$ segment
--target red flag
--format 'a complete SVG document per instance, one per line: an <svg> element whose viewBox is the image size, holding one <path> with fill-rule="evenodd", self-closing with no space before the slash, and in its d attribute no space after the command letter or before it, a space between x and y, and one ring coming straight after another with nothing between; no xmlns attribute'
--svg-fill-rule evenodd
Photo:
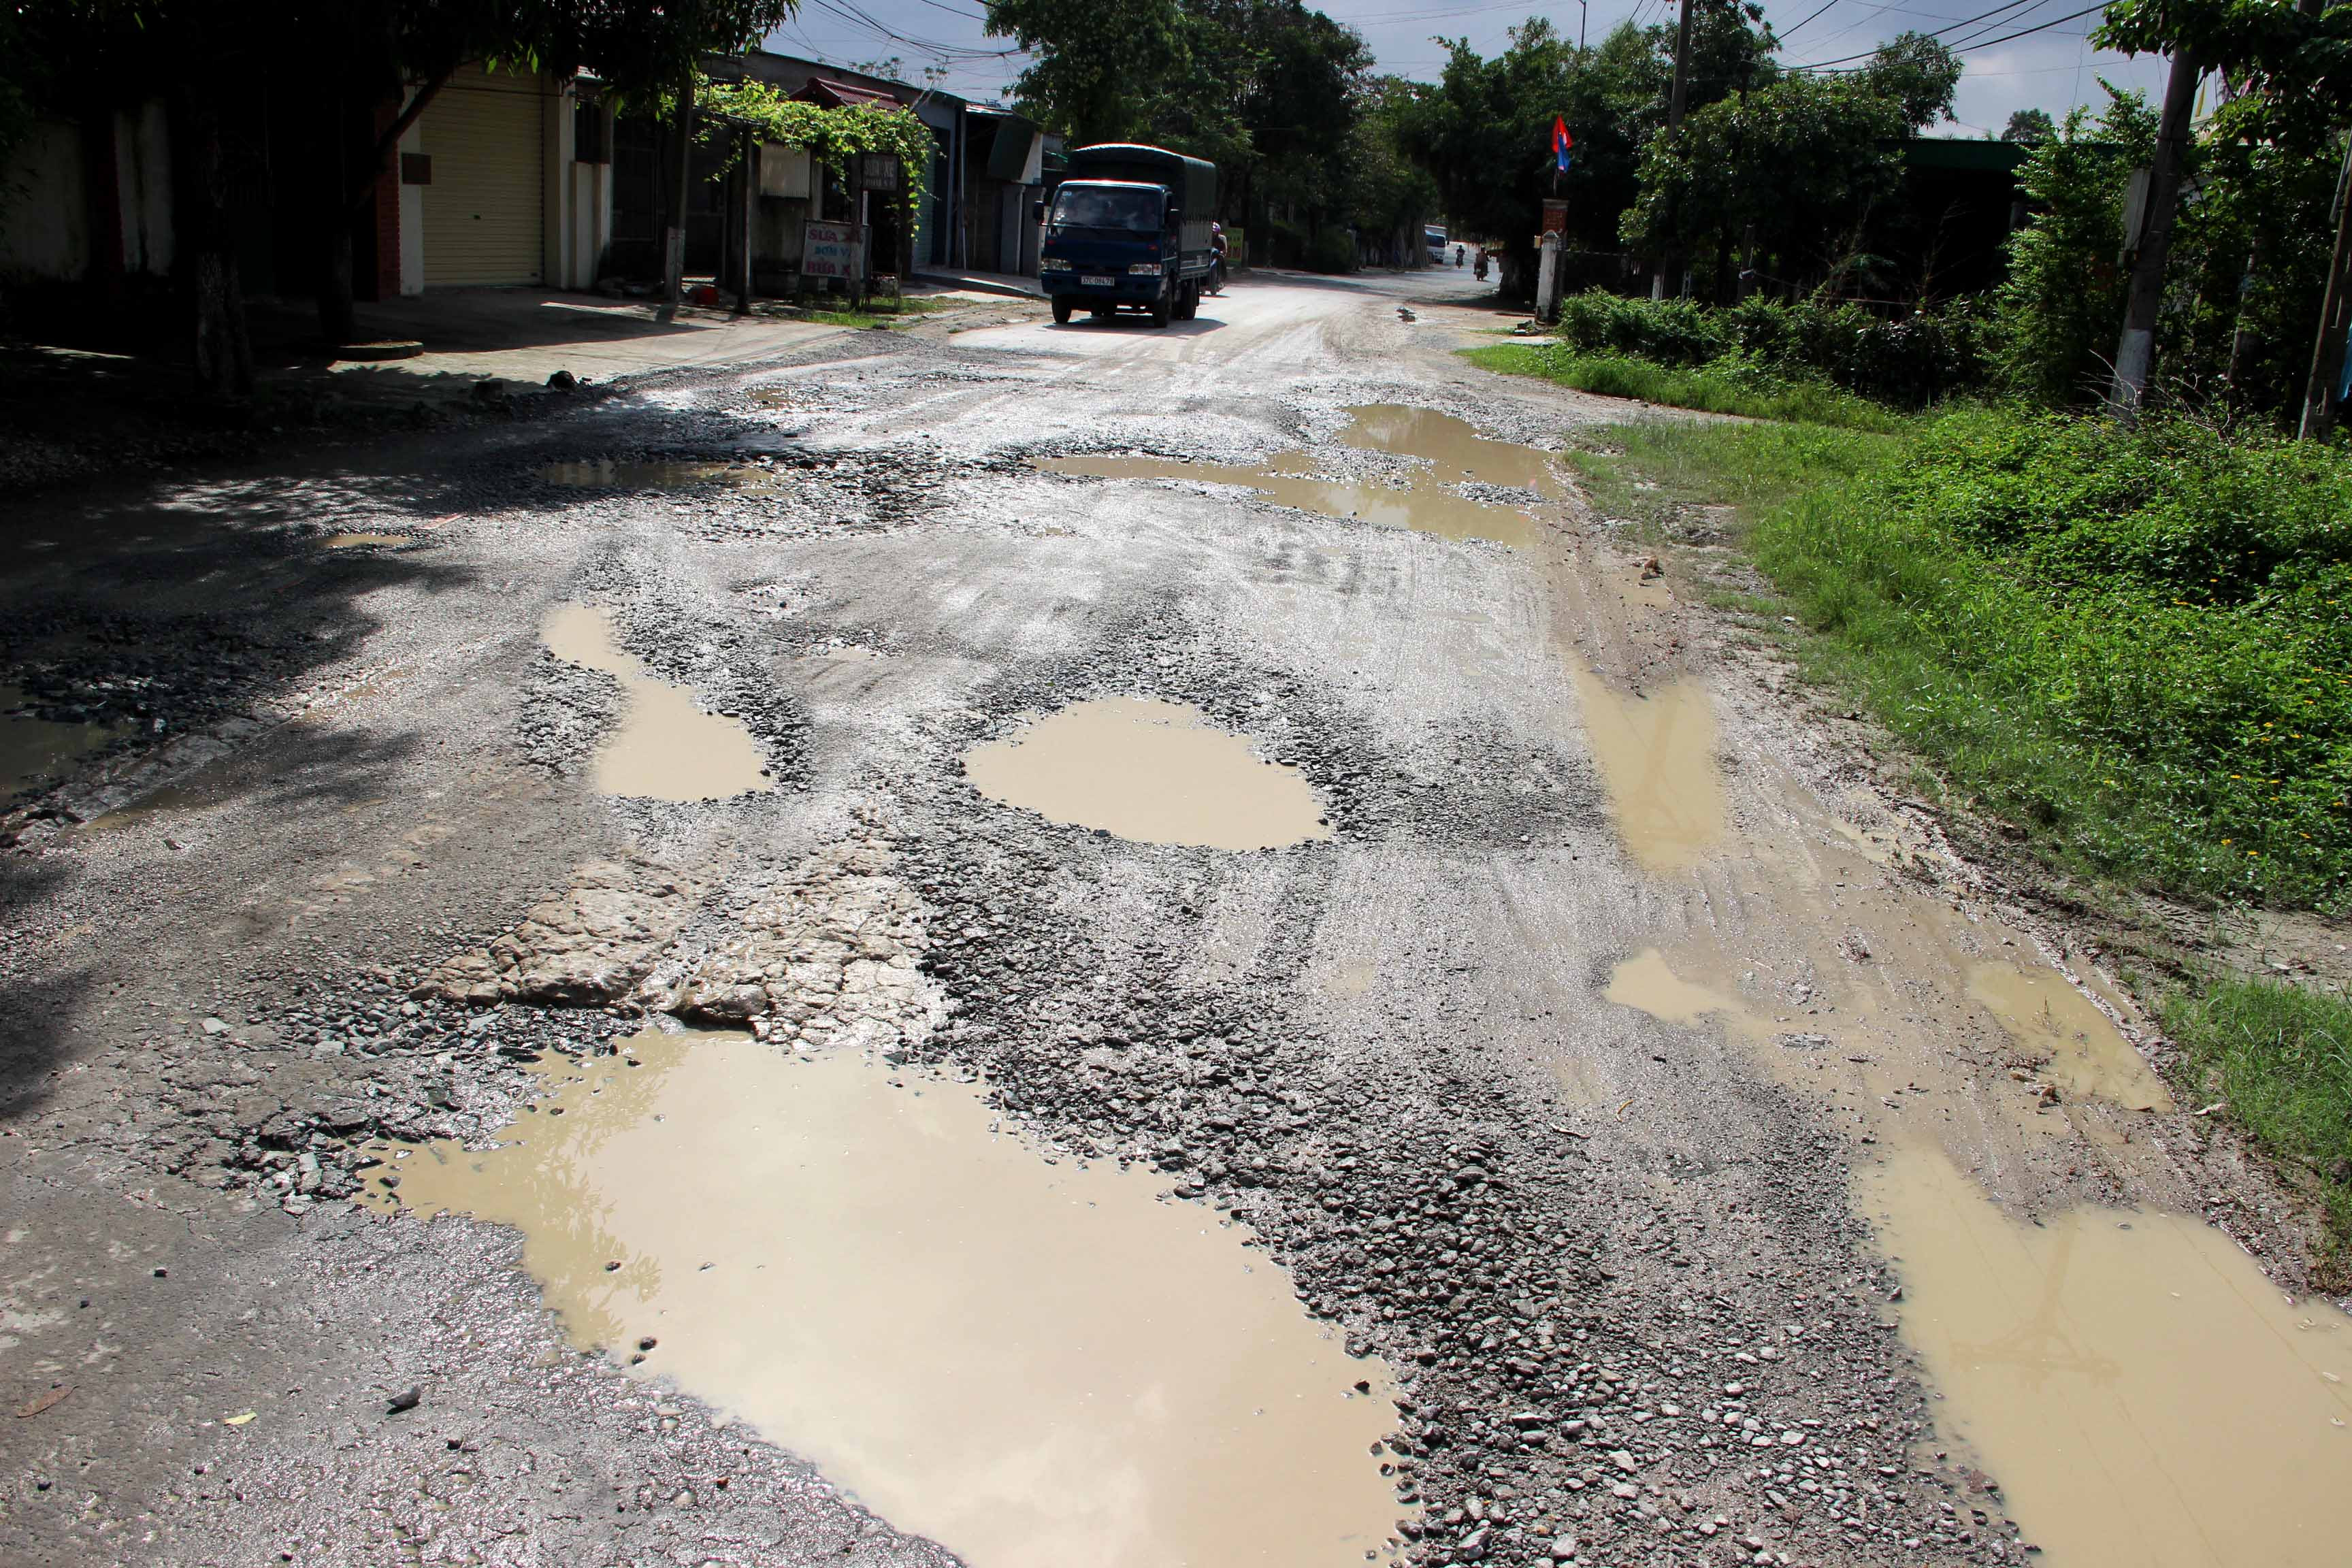
<svg viewBox="0 0 2352 1568"><path fill-rule="evenodd" d="M1571 161L1570 154L1574 143L1573 138L1566 126L1563 116L1556 116L1552 137L1552 145L1558 167L1564 172L1569 168Z"/></svg>

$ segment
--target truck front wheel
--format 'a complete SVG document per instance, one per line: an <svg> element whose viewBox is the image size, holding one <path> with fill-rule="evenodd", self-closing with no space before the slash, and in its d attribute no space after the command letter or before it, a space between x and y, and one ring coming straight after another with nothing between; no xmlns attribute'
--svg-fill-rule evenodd
<svg viewBox="0 0 2352 1568"><path fill-rule="evenodd" d="M1072 320L1073 307L1071 300L1066 296L1056 296L1052 300L1052 309L1053 318L1056 324L1066 324Z"/></svg>
<svg viewBox="0 0 2352 1568"><path fill-rule="evenodd" d="M1153 328L1166 328L1172 317L1172 296L1171 289L1164 288L1153 299L1150 306L1150 318Z"/></svg>

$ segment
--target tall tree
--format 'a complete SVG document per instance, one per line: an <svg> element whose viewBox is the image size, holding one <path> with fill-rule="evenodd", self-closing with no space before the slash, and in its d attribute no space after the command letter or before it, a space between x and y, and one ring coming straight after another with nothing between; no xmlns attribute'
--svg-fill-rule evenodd
<svg viewBox="0 0 2352 1568"><path fill-rule="evenodd" d="M2297 101L2318 109L2335 129L2352 123L2352 4L2309 0L2293 5L2272 0L2114 0L2092 41L2129 53L2164 53L2174 57L2176 81L2185 69L2219 70L2244 90L2284 103ZM2352 315L2352 213L2342 203L2327 299L2316 331L2304 426L2308 434L2325 434L2335 418L2336 366L2340 365L2345 315ZM2151 340L2137 334L2153 324L2154 304L2164 289L2163 256L2168 243L2144 249L2117 367L2116 400L2136 407L2152 368L2141 360ZM2165 189L2167 167L2177 162L2186 137L2159 138L2147 215L2148 232L2168 241L2177 206L2177 189ZM2352 149L2346 150L2342 183L2352 191Z"/></svg>
<svg viewBox="0 0 2352 1568"><path fill-rule="evenodd" d="M1015 84L1024 109L1063 131L1075 144L1129 140L1140 127L1157 83L1183 77L1192 64L1182 13L1176 0L986 0L987 28L991 34L1012 38L1035 58Z"/></svg>
<svg viewBox="0 0 2352 1568"><path fill-rule="evenodd" d="M2012 111L2000 135L2000 141L2031 145L2049 141L2055 135L2055 123L2047 110L2037 107L2032 107Z"/></svg>
<svg viewBox="0 0 2352 1568"><path fill-rule="evenodd" d="M1995 294L1999 330L1993 337L2003 378L2012 388L2040 402L2059 405L2080 400L2101 378L2122 317L2126 282L2116 259L2123 245L2123 205L2130 170L2147 156L2155 137L2155 117L2141 95L2109 90L2109 103L2095 122L2086 107L2072 110L2053 138L2032 147L2018 175L2034 216L2011 240L2008 274Z"/></svg>
<svg viewBox="0 0 2352 1568"><path fill-rule="evenodd" d="M1024 110L1080 142L1139 139L1157 142L1219 163L1223 213L1256 226L1276 205L1304 214L1309 229L1338 211L1347 194L1352 137L1370 63L1370 54L1352 29L1295 0L990 0L990 30L1035 51L1035 63L1018 79L1017 91Z"/></svg>

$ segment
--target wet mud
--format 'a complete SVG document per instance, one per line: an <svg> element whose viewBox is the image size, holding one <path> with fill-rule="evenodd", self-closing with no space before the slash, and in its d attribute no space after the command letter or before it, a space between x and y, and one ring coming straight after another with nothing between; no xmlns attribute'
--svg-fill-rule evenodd
<svg viewBox="0 0 2352 1568"><path fill-rule="evenodd" d="M1901 1322L1937 1391L1939 1432L1969 1448L2008 1495L1979 1505L2010 1510L2052 1568L2320 1568L2344 1563L2352 1517L2352 1321L2321 1301L2288 1300L2225 1235L2195 1216L2084 1206L2029 1222L2008 1216L1937 1149L1912 1145L1861 1175L1860 1202L1902 1279Z"/></svg>
<svg viewBox="0 0 2352 1568"><path fill-rule="evenodd" d="M1542 542L1543 527L1523 509L1467 495L1455 487L1469 483L1534 490L1549 500L1567 492L1547 456L1532 448L1479 437L1466 422L1428 410L1394 405L1372 405L1350 411L1350 423L1340 437L1343 445L1419 459L1402 485L1318 477L1311 456L1300 449L1277 454L1257 468L1146 457L1082 456L1048 459L1039 465L1050 471L1099 478L1189 480L1245 487L1265 492L1280 504L1336 518L1351 519L1459 540L1486 540L1525 550Z"/></svg>
<svg viewBox="0 0 2352 1568"><path fill-rule="evenodd" d="M658 679L616 645L609 615L596 606L563 603L550 611L542 623L541 638L557 658L615 677L623 687L627 705L619 726L601 745L594 763L594 787L608 795L676 802L692 802L758 792L771 787L761 750L748 728L736 719L702 710L690 689Z"/></svg>
<svg viewBox="0 0 2352 1568"><path fill-rule="evenodd" d="M41 718L26 708L24 694L13 687L0 687L0 801L61 778L82 758L105 747L123 734L122 726L103 722L66 722Z"/></svg>
<svg viewBox="0 0 2352 1568"><path fill-rule="evenodd" d="M1651 947L1617 964L1603 995L1612 1004L1631 1007L1668 1023L1687 1026L1697 1026L1709 1018L1744 1019L1742 1010L1736 1000L1678 977L1659 950Z"/></svg>
<svg viewBox="0 0 2352 1568"><path fill-rule="evenodd" d="M2007 963L1987 963L1970 968L1969 996L1994 1015L2023 1051L2048 1063L2048 1077L2072 1096L2101 1098L2133 1110L2172 1110L2174 1102L2162 1079L2094 1003L2053 971L2026 971Z"/></svg>
<svg viewBox="0 0 2352 1568"><path fill-rule="evenodd" d="M319 542L323 547L331 549L355 549L370 547L397 548L415 542L411 536L387 532L347 531L331 533L320 538Z"/></svg>
<svg viewBox="0 0 2352 1568"><path fill-rule="evenodd" d="M1280 847L1331 836L1315 791L1296 771L1254 755L1250 738L1218 728L1189 704L1121 697L1073 704L1033 723L1010 738L972 746L963 756L964 770L974 788L992 800L1037 812L1052 820L1098 829L1138 842L1244 851Z"/></svg>
<svg viewBox="0 0 2352 1568"><path fill-rule="evenodd" d="M1717 730L1711 694L1703 681L1689 678L1633 693L1619 692L1573 654L1567 660L1582 711L1584 726L1620 835L1637 863L1654 874L1678 873L1696 866L1720 844L1727 832L1726 794L1716 755Z"/></svg>
<svg viewBox="0 0 2352 1568"><path fill-rule="evenodd" d="M563 488L595 489L681 489L721 484L739 489L758 489L771 483L773 477L757 467L709 461L625 461L607 458L552 462L537 469L542 482Z"/></svg>
<svg viewBox="0 0 2352 1568"><path fill-rule="evenodd" d="M478 1153L438 1143L390 1162L370 1197L375 1206L462 1212L523 1230L526 1262L573 1339L677 1384L815 1462L862 1502L983 1568L1256 1564L1283 1568L1361 1563L1384 1542L1397 1510L1372 1450L1398 1418L1385 1373L1304 1314L1285 1273L1204 1206L1162 1200L1154 1177L1103 1163L1048 1163L997 1127L979 1087L890 1070L851 1050L798 1057L740 1035L643 1033L620 1042L619 1055L543 1064L552 1094L520 1115L501 1147Z"/></svg>

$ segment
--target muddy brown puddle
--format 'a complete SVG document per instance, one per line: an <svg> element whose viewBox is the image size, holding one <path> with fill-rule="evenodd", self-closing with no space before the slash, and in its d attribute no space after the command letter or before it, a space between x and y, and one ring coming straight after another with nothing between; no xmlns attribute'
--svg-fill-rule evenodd
<svg viewBox="0 0 2352 1568"><path fill-rule="evenodd" d="M2003 963L1979 963L1969 970L1969 995L1999 1019L2023 1052L2047 1061L2047 1077L2074 1097L2100 1097L2135 1110L2170 1110L2174 1101L2160 1078L2098 1007L2053 970L2028 971Z"/></svg>
<svg viewBox="0 0 2352 1568"><path fill-rule="evenodd" d="M1347 446L1418 459L1403 485L1317 477L1311 457L1301 449L1276 454L1258 468L1146 457L1080 456L1044 460L1039 466L1050 471L1100 478L1180 479L1234 485L1262 490L1280 504L1328 516L1423 531L1457 540L1480 539L1524 549L1539 543L1542 530L1532 516L1518 508L1465 496L1452 486L1473 482L1534 489L1548 500L1568 493L1547 455L1529 447L1481 437L1464 420L1425 409L1383 405L1355 408L1339 439Z"/></svg>
<svg viewBox="0 0 2352 1568"><path fill-rule="evenodd" d="M761 750L747 728L735 719L703 711L691 690L657 679L615 644L609 616L598 606L564 603L550 610L541 628L545 645L560 658L614 676L622 683L626 707L621 721L599 749L595 762L594 786L604 794L676 802L694 802L761 791L769 788Z"/></svg>
<svg viewBox="0 0 2352 1568"><path fill-rule="evenodd" d="M1248 737L1220 729L1190 705L1130 696L1074 703L1032 723L1005 740L977 744L964 753L965 773L975 788L989 799L1034 811L1055 821L1097 828L1133 841L1238 850L1273 847L1330 837L1314 790L1295 770L1255 756Z"/></svg>
<svg viewBox="0 0 2352 1568"><path fill-rule="evenodd" d="M124 732L121 726L108 723L56 721L16 710L25 704L24 695L17 688L0 686L0 801L20 791L53 783L68 774L79 760L106 746Z"/></svg>
<svg viewBox="0 0 2352 1568"><path fill-rule="evenodd" d="M1636 861L1653 873L1675 873L1694 868L1722 840L1727 831L1727 798L1716 757L1717 728L1710 692L1703 681L1690 678L1634 693L1617 691L1572 655L1568 663L1582 712L1584 727L1619 833Z"/></svg>
<svg viewBox="0 0 2352 1568"><path fill-rule="evenodd" d="M699 461L624 461L607 458L553 462L541 466L537 473L543 482L565 488L601 489L677 489L717 484L745 490L772 486L776 476L755 465Z"/></svg>
<svg viewBox="0 0 2352 1568"><path fill-rule="evenodd" d="M2290 1301L2225 1235L2194 1216L2086 1206L2030 1223L2010 1218L1937 1149L1900 1148L1862 1179L1862 1205L1903 1278L1902 1328L1927 1365L1942 1435L1969 1447L2008 1494L2008 1510L2052 1568L2335 1568L2347 1561L2352 1521L2352 1321L2319 1300Z"/></svg>
<svg viewBox="0 0 2352 1568"><path fill-rule="evenodd" d="M889 1072L851 1052L797 1058L740 1035L647 1032L625 1042L623 1056L541 1064L552 1091L482 1153L441 1143L394 1162L401 1207L460 1211L523 1231L526 1263L575 1343L631 1359L810 1459L897 1526L932 1537L979 1568L1342 1567L1382 1550L1398 1511L1373 1450L1397 1416L1384 1368L1355 1358L1298 1308L1285 1273L1202 1205L1161 1201L1148 1172L1044 1160L995 1126L976 1088Z"/></svg>

